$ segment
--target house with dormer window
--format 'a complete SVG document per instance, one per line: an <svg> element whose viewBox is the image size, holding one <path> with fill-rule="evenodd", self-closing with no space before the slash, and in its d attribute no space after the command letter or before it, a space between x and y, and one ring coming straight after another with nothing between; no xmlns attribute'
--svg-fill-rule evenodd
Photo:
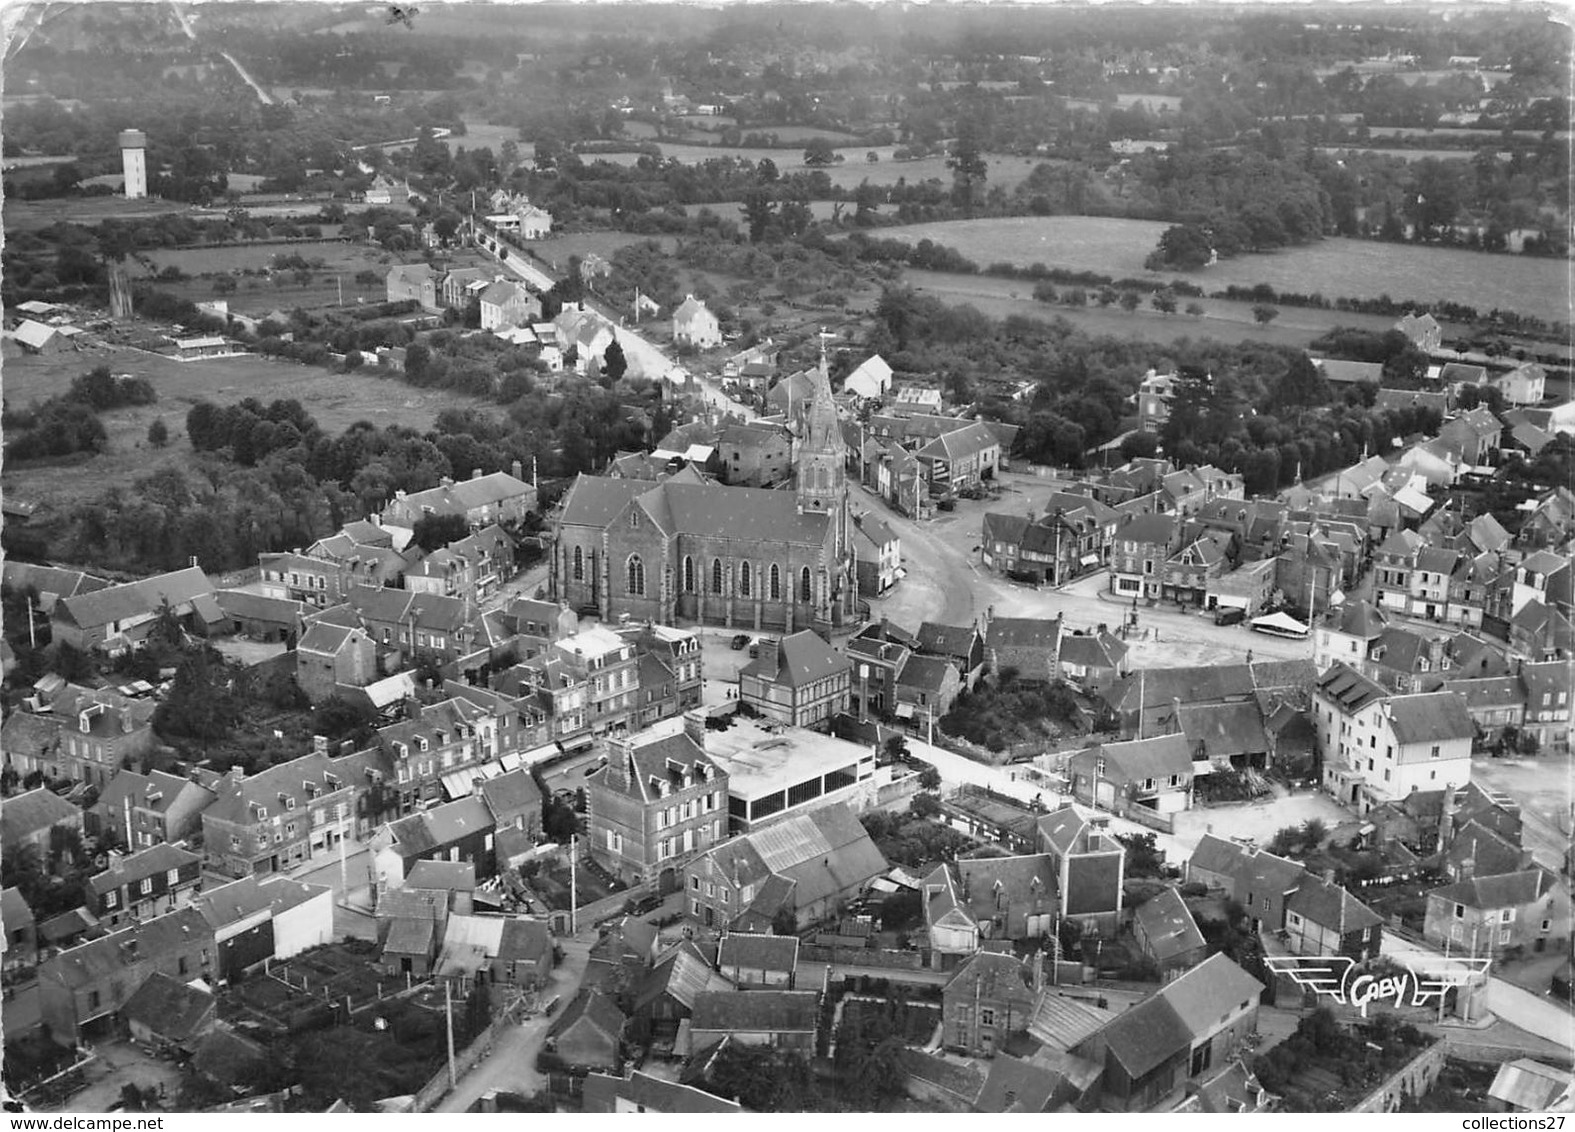
<svg viewBox="0 0 1575 1132"><path fill-rule="evenodd" d="M317 752L270 767L249 777L237 766L213 784L218 797L202 814L204 867L210 871L234 878L286 871L334 848L344 837L354 837L356 793L365 783L350 781L325 753Z"/></svg>
<svg viewBox="0 0 1575 1132"><path fill-rule="evenodd" d="M456 697L431 705L412 704L410 718L378 730L377 741L390 763L393 775L387 786L398 796L398 812L406 815L423 805L443 801L445 779L497 758L495 717L472 699Z"/></svg>
<svg viewBox="0 0 1575 1132"><path fill-rule="evenodd" d="M693 710L684 716L684 731L663 738L611 737L606 740L607 763L586 781L588 839L593 860L629 885L666 877L675 886L687 861L725 839L728 827L727 772L706 753L705 716Z"/></svg>

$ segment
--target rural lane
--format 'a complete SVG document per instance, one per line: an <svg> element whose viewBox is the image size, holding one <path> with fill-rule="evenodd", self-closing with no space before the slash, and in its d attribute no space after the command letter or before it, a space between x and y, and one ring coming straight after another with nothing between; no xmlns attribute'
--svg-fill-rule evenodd
<svg viewBox="0 0 1575 1132"><path fill-rule="evenodd" d="M536 1058L543 1045L554 1016L537 1013L506 1029L495 1041L492 1053L479 1062L440 1103L436 1112L465 1113L487 1092L494 1089L529 1096L546 1088L545 1077L536 1069ZM587 968L590 950L597 936L593 930L574 937L565 937L557 940L564 953L563 961L553 971L541 1001L549 1003L555 996L560 998L559 1011L566 1007L580 986Z"/></svg>

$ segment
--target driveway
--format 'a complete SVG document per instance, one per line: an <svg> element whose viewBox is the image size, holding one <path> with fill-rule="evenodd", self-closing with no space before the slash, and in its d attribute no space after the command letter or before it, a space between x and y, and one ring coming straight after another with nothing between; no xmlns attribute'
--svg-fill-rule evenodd
<svg viewBox="0 0 1575 1132"><path fill-rule="evenodd" d="M165 1104L173 1104L180 1082L180 1071L173 1061L148 1057L127 1041L112 1041L93 1046L97 1058L83 1072L89 1084L69 1099L61 1111L101 1113L110 1111L110 1106L120 1101L123 1085L133 1084L143 1089L162 1090Z"/></svg>
<svg viewBox="0 0 1575 1132"><path fill-rule="evenodd" d="M508 1028L496 1039L492 1053L473 1068L440 1104L436 1112L467 1113L483 1094L494 1089L529 1096L546 1088L545 1078L536 1070L536 1059L553 1019L540 1013ZM553 971L543 1001L559 996L561 1010L578 990L587 968L590 949L597 936L592 931L558 940L564 951L564 961Z"/></svg>

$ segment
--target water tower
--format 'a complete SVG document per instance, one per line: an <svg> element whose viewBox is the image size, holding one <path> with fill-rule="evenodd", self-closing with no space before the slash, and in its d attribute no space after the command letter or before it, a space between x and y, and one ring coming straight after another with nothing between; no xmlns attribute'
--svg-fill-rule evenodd
<svg viewBox="0 0 1575 1132"><path fill-rule="evenodd" d="M138 199L147 197L146 152L146 136L141 130L126 130L119 133L118 138L123 158L125 199Z"/></svg>

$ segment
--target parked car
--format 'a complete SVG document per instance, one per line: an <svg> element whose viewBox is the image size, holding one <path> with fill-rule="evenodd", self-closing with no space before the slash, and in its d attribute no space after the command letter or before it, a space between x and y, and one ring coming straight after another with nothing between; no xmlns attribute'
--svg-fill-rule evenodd
<svg viewBox="0 0 1575 1132"><path fill-rule="evenodd" d="M731 649L736 651L744 649L750 644L750 638L748 634L736 634L731 640Z"/></svg>
<svg viewBox="0 0 1575 1132"><path fill-rule="evenodd" d="M1215 617L1215 625L1233 625L1243 623L1246 618L1246 610L1235 607L1223 607L1217 610Z"/></svg>

